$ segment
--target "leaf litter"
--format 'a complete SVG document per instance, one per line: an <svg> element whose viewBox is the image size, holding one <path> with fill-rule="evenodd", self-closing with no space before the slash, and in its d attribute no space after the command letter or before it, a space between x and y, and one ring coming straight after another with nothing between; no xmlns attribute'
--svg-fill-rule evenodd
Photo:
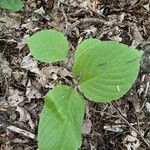
<svg viewBox="0 0 150 150"><path fill-rule="evenodd" d="M140 131L147 141L150 142L149 127L150 122L149 115L150 92L149 83L150 79L149 62L150 53L149 52L150 35L149 10L149 1L138 1L136 0L132 1L118 0L120 1L78 0L44 1L27 0L24 9L16 13L11 13L5 10L0 10L1 19L0 20L0 67L1 67L0 90L1 97L0 106L0 124L4 124L2 133L0 129L0 139L2 149L19 149L24 150L37 149L37 143L35 139L39 117L43 104L43 97L46 92L57 84L67 84L71 85L74 80L70 72L72 60L68 63L69 58L67 58L66 63L57 63L48 65L37 61L30 55L26 43L28 37L37 31L46 28L54 29L64 32L67 23L68 27L74 24L73 28L68 29L67 35L70 42L71 52L72 54L77 44L85 38L96 37L102 40L111 40L130 45L144 51L140 74L132 89L125 96L115 103L116 106L129 123L131 125L135 128ZM83 144L81 149L86 150L132 149L146 150L147 146L140 136L132 133L131 127L122 120L122 118L110 104L100 104L88 102L86 105L86 115L83 126ZM79 20L83 19L80 24L76 25ZM91 18L97 18L93 23ZM1 118L5 120L3 122Z"/></svg>

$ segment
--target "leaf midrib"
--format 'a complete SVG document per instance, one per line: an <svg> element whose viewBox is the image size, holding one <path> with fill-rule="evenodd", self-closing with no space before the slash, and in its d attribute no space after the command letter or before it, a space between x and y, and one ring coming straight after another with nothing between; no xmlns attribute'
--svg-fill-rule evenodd
<svg viewBox="0 0 150 150"><path fill-rule="evenodd" d="M70 112L69 110L69 106L71 106L71 97L73 94L72 90L71 92L70 90L69 99L68 105L67 109L68 109L67 113L68 115L66 121L64 123L63 127L59 127L63 129L59 129L62 131L60 131L61 133L59 139L62 137L62 133L67 124L69 119L69 113L70 115L69 111ZM62 148L63 143L62 141L61 145L61 149L59 150L63 150L63 146ZM57 148L57 143L56 146L55 148ZM71 109L70 108L70 110L71 110ZM59 141L59 140L58 139L58 141Z"/></svg>

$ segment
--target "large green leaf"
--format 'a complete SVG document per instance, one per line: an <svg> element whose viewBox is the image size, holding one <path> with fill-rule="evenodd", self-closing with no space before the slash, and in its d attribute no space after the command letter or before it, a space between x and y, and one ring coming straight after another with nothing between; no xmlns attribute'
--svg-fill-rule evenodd
<svg viewBox="0 0 150 150"><path fill-rule="evenodd" d="M18 11L23 7L23 3L19 0L0 0L0 7L3 8L7 9L11 11Z"/></svg>
<svg viewBox="0 0 150 150"><path fill-rule="evenodd" d="M67 40L62 33L59 32L54 30L44 30L40 31L31 36L28 41L28 44L31 54L37 59L44 62L54 62L64 60L66 56L69 49Z"/></svg>
<svg viewBox="0 0 150 150"><path fill-rule="evenodd" d="M140 64L139 62L141 57L142 53L135 49L127 46L123 44L121 44L109 41L102 41L94 39L90 39L83 41L77 48L77 50L75 54L75 64L73 68L73 74L77 77L79 78L79 82L81 90L88 99L93 100L97 102L106 102L108 101L117 99L121 97L130 89L132 85L135 81L137 77Z"/></svg>
<svg viewBox="0 0 150 150"><path fill-rule="evenodd" d="M68 86L56 86L52 91L48 92L46 96L45 97L45 102L43 110L40 117L40 121L38 131L38 141L39 149L42 150L76 150L81 147L80 146L82 141L81 138L81 129L84 113L84 102L80 95Z"/></svg>

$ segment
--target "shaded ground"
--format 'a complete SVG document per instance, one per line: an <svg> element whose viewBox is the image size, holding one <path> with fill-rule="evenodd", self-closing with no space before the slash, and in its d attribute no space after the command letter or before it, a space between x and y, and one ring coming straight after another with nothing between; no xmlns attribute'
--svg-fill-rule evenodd
<svg viewBox="0 0 150 150"><path fill-rule="evenodd" d="M81 42L84 38L95 37L104 40L109 40L118 41L125 44L130 45L144 51L143 59L141 63L141 68L138 79L130 91L121 99L113 103L99 104L92 102L87 102L85 118L83 128L83 141L82 150L125 150L127 149L144 150L148 149L148 141L150 144L150 90L149 86L150 82L150 11L150 5L148 0L114 0L110 1L104 0L71 0L51 1L44 0L40 1L36 0L29 0L24 2L26 8L16 13L11 13L5 10L0 10L0 85L0 149L5 150L32 150L37 149L37 144L35 135L37 135L37 128L39 117L43 104L43 96L48 90L53 88L57 84L63 83L69 85L73 80L70 72L73 60L71 58L76 47L77 43ZM64 63L60 62L51 64L46 64L38 62L29 55L29 51L25 43L28 37L37 31L42 29L55 29L63 32L67 36L70 43L70 53ZM64 69L65 64L69 61L68 68Z"/></svg>

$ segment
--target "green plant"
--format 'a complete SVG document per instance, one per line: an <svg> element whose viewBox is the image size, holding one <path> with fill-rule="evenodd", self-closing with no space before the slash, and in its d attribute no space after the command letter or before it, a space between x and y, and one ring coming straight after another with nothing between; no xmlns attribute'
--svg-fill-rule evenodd
<svg viewBox="0 0 150 150"><path fill-rule="evenodd" d="M79 84L77 89L81 92L77 92L70 87L64 85L60 85L56 86L53 90L48 92L45 97L45 102L44 107L41 114L40 119L38 130L38 145L40 150L77 150L81 145L81 129L84 113L84 102L83 97L78 93L81 93L88 99L98 102L106 102L118 99L124 95L131 87L135 81L137 77L140 64L140 60L142 53L135 49L122 44L117 43L109 41L101 41L97 39L91 39L83 40L83 42L77 46L77 50L75 51L74 62L72 72ZM29 48L32 55L39 60L46 62L53 62L57 61L64 60L69 50L67 40L60 32L53 30L45 30L37 33L30 37L28 43Z"/></svg>
<svg viewBox="0 0 150 150"><path fill-rule="evenodd" d="M23 7L23 3L19 0L0 0L0 7L6 9L10 10L11 11L15 11L13 12L18 11Z"/></svg>

